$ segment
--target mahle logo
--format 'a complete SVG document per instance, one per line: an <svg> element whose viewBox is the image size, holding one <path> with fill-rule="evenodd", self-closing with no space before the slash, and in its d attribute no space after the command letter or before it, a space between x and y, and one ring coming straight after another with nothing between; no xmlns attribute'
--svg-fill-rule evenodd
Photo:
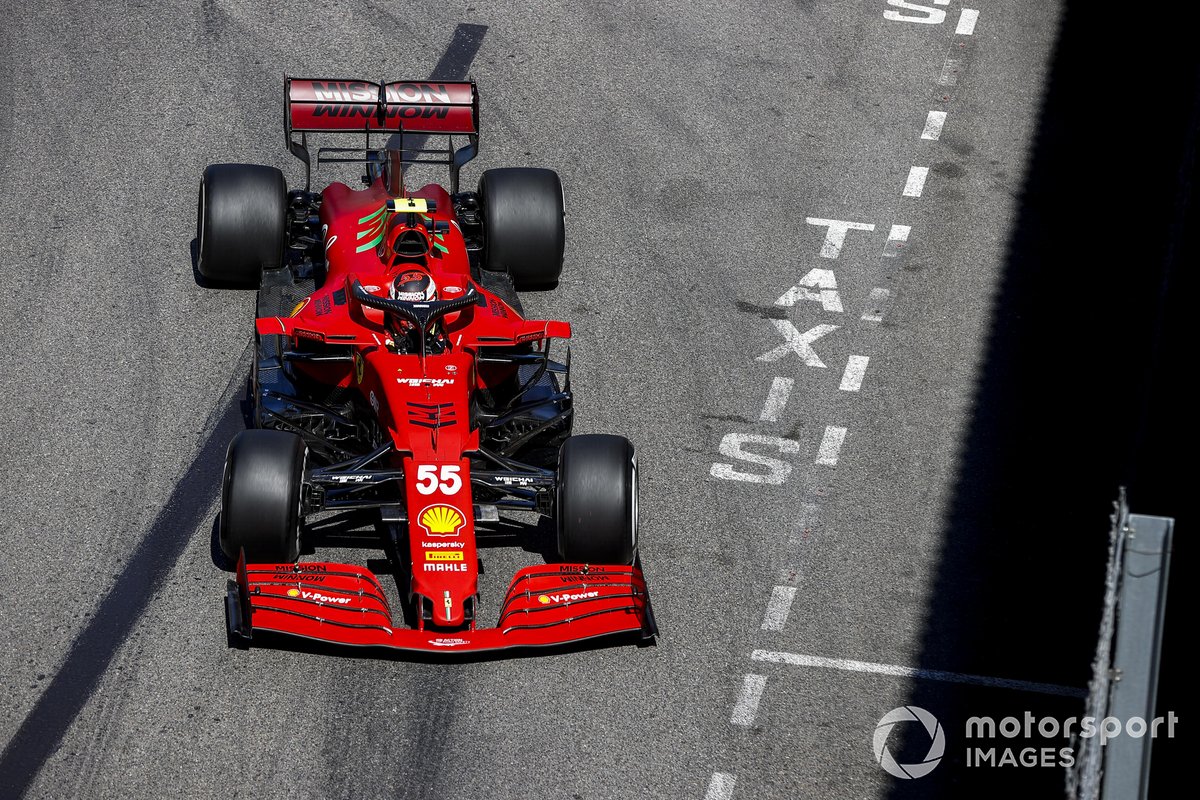
<svg viewBox="0 0 1200 800"><path fill-rule="evenodd" d="M876 760L885 771L899 779L911 779L923 777L931 772L937 765L943 756L946 744L944 730L936 718L927 710L914 706L906 706L892 709L879 720L873 736L873 747ZM930 746L923 760L917 763L903 764L896 761L887 745L889 735L897 724L919 722L930 738Z"/></svg>

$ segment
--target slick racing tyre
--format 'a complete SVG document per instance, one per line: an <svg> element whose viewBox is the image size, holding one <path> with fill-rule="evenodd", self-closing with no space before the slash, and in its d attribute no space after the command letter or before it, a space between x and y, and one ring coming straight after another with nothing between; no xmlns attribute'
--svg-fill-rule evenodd
<svg viewBox="0 0 1200 800"><path fill-rule="evenodd" d="M281 265L286 231L287 188L282 172L276 168L256 165L215 164L206 169L199 189L197 231L199 258L197 268L201 275L216 286L247 289L259 287L263 269L276 269Z"/></svg>
<svg viewBox="0 0 1200 800"><path fill-rule="evenodd" d="M231 561L236 561L239 551L244 548L248 562L265 563L294 563L299 555L300 506L306 447L298 435L284 431L253 429L244 431L234 438L228 449L222 488L222 506L220 524L220 542L222 550Z"/></svg>
<svg viewBox="0 0 1200 800"><path fill-rule="evenodd" d="M479 183L479 193L484 229L484 269L509 273L518 291L552 289L557 285L562 270L565 238L563 186L554 170L538 168L504 168L484 171Z"/></svg>
<svg viewBox="0 0 1200 800"><path fill-rule="evenodd" d="M559 459L556 514L559 556L565 561L599 564L632 564L637 556L638 512L637 460L633 446L625 437L610 435L582 435L569 437L562 446Z"/></svg>

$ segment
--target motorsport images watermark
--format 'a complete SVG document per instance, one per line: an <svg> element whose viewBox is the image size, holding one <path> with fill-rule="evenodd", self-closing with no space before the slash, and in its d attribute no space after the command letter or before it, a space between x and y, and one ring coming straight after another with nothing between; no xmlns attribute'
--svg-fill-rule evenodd
<svg viewBox="0 0 1200 800"><path fill-rule="evenodd" d="M964 727L965 763L966 767L1071 767L1075 762L1074 737L1085 740L1098 737L1101 746L1122 735L1134 738L1159 737L1165 724L1165 738L1174 738L1178 717L1173 711L1148 721L1140 717L1132 717L1124 721L1110 716L1099 719L1093 716L1069 717L1062 721L1052 716L1036 717L1027 710L1021 717L1009 716L997 720L990 716L970 717ZM901 779L920 778L932 772L945 755L947 745L945 729L931 712L917 706L903 706L890 711L877 722L872 741L876 762L889 774ZM919 723L921 729L909 724L907 732L925 730L929 744L924 757L911 763L900 763L889 748L888 741L893 729L905 723ZM1042 747L1033 745L1040 740L1045 743ZM1009 743L1021 738L1021 743Z"/></svg>
<svg viewBox="0 0 1200 800"><path fill-rule="evenodd" d="M898 778L909 779L922 777L932 771L940 761L944 753L946 745L944 730L934 715L922 708L914 706L906 706L893 709L883 716L877 724L873 738L873 747L876 760L885 771ZM923 725L930 738L930 746L923 760L915 763L902 764L896 761L886 743L893 728L903 722L918 722Z"/></svg>

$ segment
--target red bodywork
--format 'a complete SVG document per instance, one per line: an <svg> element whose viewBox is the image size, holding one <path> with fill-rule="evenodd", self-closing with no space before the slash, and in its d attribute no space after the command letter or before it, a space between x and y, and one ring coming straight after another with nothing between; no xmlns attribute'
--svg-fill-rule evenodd
<svg viewBox="0 0 1200 800"><path fill-rule="evenodd" d="M363 191L336 182L323 191L319 217L325 229L327 280L287 317L258 318L256 332L353 347L354 362L306 364L302 367L312 379L359 391L396 444L393 468L405 472L412 599L432 600L433 622L418 619L418 629L397 627L380 581L366 568L336 563L239 564L238 579L229 594L231 628L247 638L255 631L269 631L340 644L448 652L551 645L614 634L654 630L644 581L639 566L560 564L529 567L517 572L500 606L497 627L481 629L465 613L469 602L478 610L478 566L469 454L479 446L479 433L470 426L472 393L516 367L476 362L479 347L527 344L544 348L547 339L571 336L566 322L526 320L500 299L472 281L468 256L449 193L434 183L404 195L426 200L428 212L389 211L387 182L381 177ZM353 284L386 299L391 281L412 263L394 263L394 240L411 229L430 239L426 269L436 282L439 300L452 300L475 288L483 300L442 319L449 350L422 358L390 351L383 312L355 301ZM380 84L342 82L333 103L325 102L319 129L328 129L332 106L349 129L359 106L388 120L391 108L418 108L432 126L473 126L475 110L472 84L383 84L388 103L379 103ZM308 127L319 104L310 81L291 81L289 111L294 130ZM444 116L423 101L447 97Z"/></svg>

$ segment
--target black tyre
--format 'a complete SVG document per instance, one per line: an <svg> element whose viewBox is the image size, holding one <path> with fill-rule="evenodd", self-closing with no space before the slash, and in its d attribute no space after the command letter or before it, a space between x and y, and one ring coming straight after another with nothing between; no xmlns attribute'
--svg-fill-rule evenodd
<svg viewBox="0 0 1200 800"><path fill-rule="evenodd" d="M624 437L609 435L581 435L568 438L561 448L558 469L558 493L556 510L559 554L564 561L600 564L632 564L637 555L638 517L637 463L633 445Z"/></svg>
<svg viewBox="0 0 1200 800"><path fill-rule="evenodd" d="M306 448L301 437L289 432L256 429L242 432L234 438L228 449L223 480L220 543L224 554L235 561L244 547L248 562L267 563L296 562L299 553L300 504Z"/></svg>
<svg viewBox="0 0 1200 800"><path fill-rule="evenodd" d="M564 205L562 185L555 171L538 168L504 168L485 171L480 179L479 190L484 230L484 269L509 273L518 291L555 288L562 271L565 240Z"/></svg>
<svg viewBox="0 0 1200 800"><path fill-rule="evenodd" d="M206 169L200 186L198 204L198 272L212 284L233 288L259 288L262 269L275 269L281 265L286 231L287 188L282 172L276 168L256 165L215 164Z"/></svg>

